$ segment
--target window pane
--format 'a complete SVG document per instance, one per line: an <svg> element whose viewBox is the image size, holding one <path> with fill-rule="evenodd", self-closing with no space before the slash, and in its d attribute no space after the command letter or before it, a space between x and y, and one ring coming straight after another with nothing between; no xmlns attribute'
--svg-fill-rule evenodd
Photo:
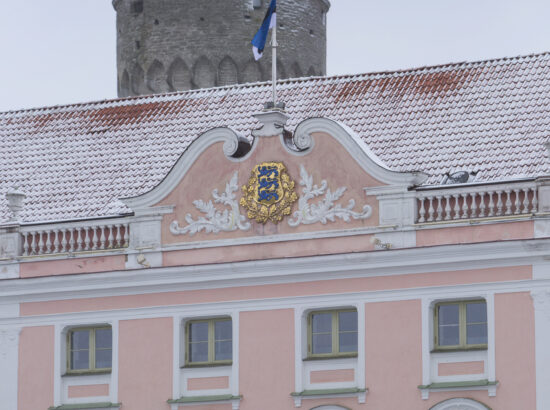
<svg viewBox="0 0 550 410"><path fill-rule="evenodd" d="M460 344L459 333L459 325L446 325L444 326L439 326L439 346L452 346Z"/></svg>
<svg viewBox="0 0 550 410"><path fill-rule="evenodd" d="M202 342L198 343L189 343L189 362L208 362L208 342Z"/></svg>
<svg viewBox="0 0 550 410"><path fill-rule="evenodd" d="M339 328L340 331L357 331L357 314L356 310L351 312L338 312Z"/></svg>
<svg viewBox="0 0 550 410"><path fill-rule="evenodd" d="M96 329L95 332L95 344L96 348L111 348L112 346L112 333L111 328L106 328L104 329Z"/></svg>
<svg viewBox="0 0 550 410"><path fill-rule="evenodd" d="M467 325L467 344L487 344L487 324L474 324L472 325Z"/></svg>
<svg viewBox="0 0 550 410"><path fill-rule="evenodd" d="M89 330L77 330L71 332L71 350L89 349Z"/></svg>
<svg viewBox="0 0 550 410"><path fill-rule="evenodd" d="M340 333L339 336L339 350L341 353L346 352L357 352L357 333L355 332L350 332L348 333Z"/></svg>
<svg viewBox="0 0 550 410"><path fill-rule="evenodd" d="M225 321L217 321L214 323L215 331L215 340L231 340L232 338L232 322L228 320L223 320Z"/></svg>
<svg viewBox="0 0 550 410"><path fill-rule="evenodd" d="M189 329L189 340L193 342L199 342L208 341L208 322L196 322L190 324Z"/></svg>
<svg viewBox="0 0 550 410"><path fill-rule="evenodd" d="M71 354L71 360L70 369L73 370L77 370L88 369L90 368L89 363L89 351L87 350L81 350L77 351L72 351Z"/></svg>
<svg viewBox="0 0 550 410"><path fill-rule="evenodd" d="M215 342L215 360L231 360L232 358L232 342L230 341L217 341L219 342Z"/></svg>
<svg viewBox="0 0 550 410"><path fill-rule="evenodd" d="M332 313L318 313L316 314L312 314L312 329L313 333L330 332L332 331Z"/></svg>
<svg viewBox="0 0 550 410"><path fill-rule="evenodd" d="M110 349L99 349L101 350L96 350L95 357L95 365L96 369L111 368L112 356L112 350Z"/></svg>
<svg viewBox="0 0 550 410"><path fill-rule="evenodd" d="M312 353L317 354L332 353L332 334L312 334Z"/></svg>
<svg viewBox="0 0 550 410"><path fill-rule="evenodd" d="M459 322L459 304L451 304L449 305L440 305L438 308L439 325L458 324Z"/></svg>
<svg viewBox="0 0 550 410"><path fill-rule="evenodd" d="M470 303L466 304L466 319L467 323L474 323L487 322L486 303L482 302L478 303Z"/></svg>

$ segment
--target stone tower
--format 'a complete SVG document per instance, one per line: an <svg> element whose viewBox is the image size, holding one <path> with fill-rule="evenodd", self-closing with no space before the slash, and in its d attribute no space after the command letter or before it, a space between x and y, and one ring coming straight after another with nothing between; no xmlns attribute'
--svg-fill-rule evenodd
<svg viewBox="0 0 550 410"><path fill-rule="evenodd" d="M254 61L250 42L260 26L269 4L269 0L113 0L113 5L117 13L117 57L118 93L120 97L201 88L267 80L271 79L271 51L267 46L263 58L258 62ZM298 77L308 75L326 75L326 15L330 6L329 0L279 0L277 6L278 30L278 68L279 78Z"/></svg>

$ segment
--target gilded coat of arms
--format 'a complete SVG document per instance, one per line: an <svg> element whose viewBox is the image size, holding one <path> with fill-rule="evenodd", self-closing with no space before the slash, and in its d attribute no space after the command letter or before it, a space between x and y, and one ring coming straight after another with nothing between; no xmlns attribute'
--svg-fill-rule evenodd
<svg viewBox="0 0 550 410"><path fill-rule="evenodd" d="M267 162L257 165L252 171L248 184L242 187L243 195L240 201L240 205L247 209L247 215L249 219L253 219L260 223L265 224L268 220L276 223L280 222L284 216L290 215L292 204L297 200L297 196L295 192L295 184L291 179L283 163L279 162Z"/></svg>

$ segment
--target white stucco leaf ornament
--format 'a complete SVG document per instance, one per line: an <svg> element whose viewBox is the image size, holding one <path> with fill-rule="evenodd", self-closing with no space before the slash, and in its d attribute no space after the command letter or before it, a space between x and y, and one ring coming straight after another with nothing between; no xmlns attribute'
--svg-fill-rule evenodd
<svg viewBox="0 0 550 410"><path fill-rule="evenodd" d="M232 178L226 185L225 192L219 194L217 189L212 190L212 197L214 201L210 200L206 202L202 200L195 200L193 203L198 210L205 215L198 217L195 221L191 214L187 214L185 218L188 225L181 228L176 220L170 224L170 230L173 235L183 235L188 234L192 236L197 233L203 231L207 233L218 233L223 231L228 232L239 230L246 231L250 229L251 225L246 220L245 216L240 214L239 204L236 198L235 192L239 190L238 181L238 172L235 172ZM227 207L222 210L218 209L214 204L221 204Z"/></svg>
<svg viewBox="0 0 550 410"><path fill-rule="evenodd" d="M305 169L303 165L301 165L300 173L301 177L300 184L303 188L298 204L298 210L293 213L293 217L288 220L288 224L293 227L303 224L311 224L319 222L326 224L328 220L332 222L338 218L348 223L352 219L366 219L370 217L372 213L372 208L368 205L364 205L361 212L354 211L355 203L355 199L350 199L346 206L335 202L339 200L346 190L346 187L341 187L332 192L329 188L326 180L322 180L320 186L313 184L313 177ZM324 195L324 198L315 203L310 203L310 200Z"/></svg>

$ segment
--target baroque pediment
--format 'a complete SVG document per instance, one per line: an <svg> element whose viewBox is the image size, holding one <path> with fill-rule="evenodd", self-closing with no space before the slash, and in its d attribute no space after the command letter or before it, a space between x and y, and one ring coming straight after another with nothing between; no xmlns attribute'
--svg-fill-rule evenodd
<svg viewBox="0 0 550 410"><path fill-rule="evenodd" d="M135 212L142 214L160 207L172 207L173 213L163 213L163 242L215 239L221 235L248 236L282 234L373 226L378 225L378 204L375 196L365 196L365 189L390 189L403 192L412 186L422 183L428 177L421 172L405 173L394 171L385 166L349 128L330 119L316 118L302 121L292 134L285 129L287 116L278 110L255 115L263 126L252 132L252 138L248 139L228 128L215 128L198 137L182 155L162 182L152 190L138 197L121 199Z"/></svg>

